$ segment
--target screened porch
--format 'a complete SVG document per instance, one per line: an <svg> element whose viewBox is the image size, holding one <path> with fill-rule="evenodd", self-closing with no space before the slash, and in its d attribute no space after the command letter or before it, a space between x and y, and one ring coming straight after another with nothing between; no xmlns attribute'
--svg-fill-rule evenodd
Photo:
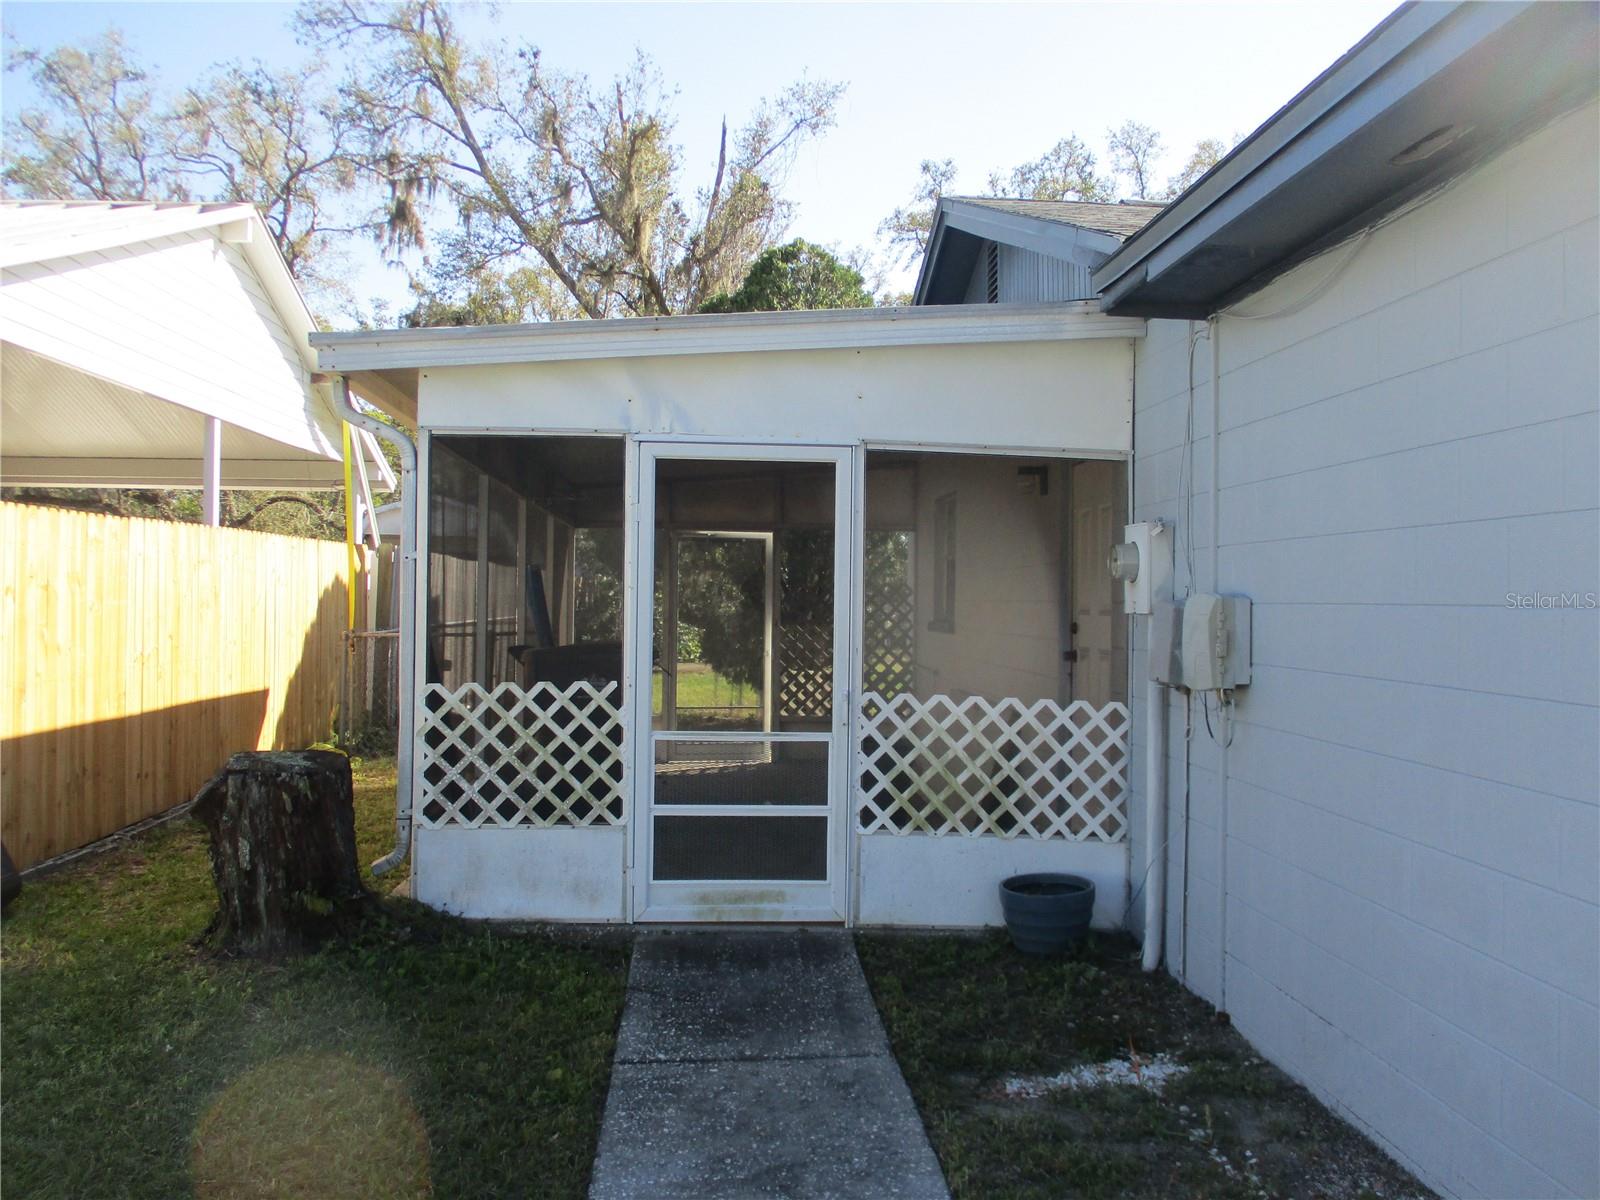
<svg viewBox="0 0 1600 1200"><path fill-rule="evenodd" d="M745 315L320 336L321 360L419 427L420 475L412 793L415 895L470 916L627 921L837 921L867 924L972 925L998 921L997 880L1023 870L1075 870L1101 882L1097 921L1114 925L1126 902L1128 743L1126 627L1105 564L1127 506L1132 344L1144 327L1075 305Z"/></svg>

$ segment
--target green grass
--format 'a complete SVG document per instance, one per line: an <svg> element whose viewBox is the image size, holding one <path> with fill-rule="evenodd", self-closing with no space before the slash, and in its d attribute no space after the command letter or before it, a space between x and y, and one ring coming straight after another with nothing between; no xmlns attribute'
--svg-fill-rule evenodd
<svg viewBox="0 0 1600 1200"><path fill-rule="evenodd" d="M623 996L626 946L467 925L392 898L360 935L306 957L283 961L223 960L193 948L215 905L202 829L183 818L25 888L5 918L0 962L4 1148L0 1192L19 1197L305 1196L310 1197L579 1197L586 1189ZM363 864L387 850L392 833L393 765L388 761L356 764L358 842Z"/></svg>
<svg viewBox="0 0 1600 1200"><path fill-rule="evenodd" d="M684 663L678 666L676 699L679 729L748 729L759 724L761 699L759 688L739 684L714 671L708 664ZM663 677L658 672L653 679L653 711L659 713L662 707Z"/></svg>
<svg viewBox="0 0 1600 1200"><path fill-rule="evenodd" d="M1032 959L1015 952L1002 934L976 937L866 933L857 936L860 958L899 1060L957 1200L1054 1200L1117 1197L1247 1198L1285 1196L1350 1200L1428 1195L1421 1185L1302 1089L1262 1059L1205 1004L1163 974L1141 973L1132 941L1094 938L1068 958ZM1004 1098L997 1085L1008 1076L1050 1076L1073 1066L1131 1055L1166 1053L1190 1068L1158 1094L1130 1086L1105 1086L1024 1100Z"/></svg>

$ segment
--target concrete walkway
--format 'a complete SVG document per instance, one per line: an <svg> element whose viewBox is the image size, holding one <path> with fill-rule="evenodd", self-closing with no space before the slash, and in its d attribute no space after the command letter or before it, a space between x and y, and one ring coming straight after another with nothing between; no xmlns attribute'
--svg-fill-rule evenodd
<svg viewBox="0 0 1600 1200"><path fill-rule="evenodd" d="M912 1099L889 1047L849 935L841 931L644 932L636 944L590 1194L591 1200L752 1200L756 1198L948 1200L948 1191Z"/></svg>

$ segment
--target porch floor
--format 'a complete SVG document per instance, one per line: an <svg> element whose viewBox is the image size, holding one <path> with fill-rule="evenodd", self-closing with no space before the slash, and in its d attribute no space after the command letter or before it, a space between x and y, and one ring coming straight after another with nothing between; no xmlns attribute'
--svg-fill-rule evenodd
<svg viewBox="0 0 1600 1200"><path fill-rule="evenodd" d="M644 932L636 942L590 1193L591 1200L714 1200L764 1197L947 1200L948 1191L909 1091L890 1049L849 935L841 930Z"/></svg>

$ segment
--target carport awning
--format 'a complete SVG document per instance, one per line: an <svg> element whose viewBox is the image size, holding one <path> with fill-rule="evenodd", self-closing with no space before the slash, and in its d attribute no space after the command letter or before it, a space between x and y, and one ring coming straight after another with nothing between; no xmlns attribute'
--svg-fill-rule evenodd
<svg viewBox="0 0 1600 1200"><path fill-rule="evenodd" d="M162 204L107 202L0 202L0 362L4 420L0 424L0 469L7 483L67 486L204 486L208 443L221 452L210 482L226 487L294 488L342 486L342 426L327 383L318 379L307 338L315 323L259 214L250 204ZM392 488L393 476L369 434L357 436L371 476Z"/></svg>
<svg viewBox="0 0 1600 1200"><path fill-rule="evenodd" d="M4 455L0 460L0 477L11 486L157 487L181 488L202 486L206 415L64 365L8 342L0 346L0 403L3 407ZM301 450L251 431L225 423L222 430L222 487L250 489L338 488L344 483L341 460ZM373 480L387 477L388 468L370 435L361 430L361 444Z"/></svg>

